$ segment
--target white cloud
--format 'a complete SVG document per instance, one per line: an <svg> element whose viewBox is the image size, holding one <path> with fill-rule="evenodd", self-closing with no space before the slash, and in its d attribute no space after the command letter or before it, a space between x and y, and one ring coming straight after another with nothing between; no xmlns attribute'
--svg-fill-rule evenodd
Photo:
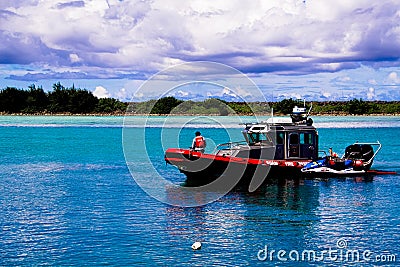
<svg viewBox="0 0 400 267"><path fill-rule="evenodd" d="M134 95L135 98L139 98L140 99L146 96L142 93L140 92L135 92Z"/></svg>
<svg viewBox="0 0 400 267"><path fill-rule="evenodd" d="M302 95L298 93L292 92L294 93L283 93L278 96L278 98L279 100L291 98L296 99L302 99Z"/></svg>
<svg viewBox="0 0 400 267"><path fill-rule="evenodd" d="M118 99L124 100L127 99L127 92L125 88L121 88L117 93L116 95Z"/></svg>
<svg viewBox="0 0 400 267"><path fill-rule="evenodd" d="M367 92L367 99L369 100L373 100L375 97L375 89L372 87L370 87Z"/></svg>
<svg viewBox="0 0 400 267"><path fill-rule="evenodd" d="M180 90L179 89L176 95L178 96L187 97L189 96L189 92Z"/></svg>
<svg viewBox="0 0 400 267"><path fill-rule="evenodd" d="M365 89L382 82L395 86L400 84L400 79L395 68L374 77L362 74L364 66L379 70L387 66L398 66L400 55L399 20L398 3L394 0L374 1L370 0L338 1L298 0L266 1L258 0L247 2L237 0L195 1L161 0L148 1L136 0L125 1L113 0L16 0L0 2L0 37L1 41L0 65L10 64L10 70L4 83L17 80L21 77L35 81L49 79L82 79L120 79L125 81L129 79L142 81L161 69L178 63L203 60L224 63L252 75L262 75L272 73L283 75L289 74L297 78L304 74L316 73L322 75L334 73L338 79L314 76L315 83L304 83L304 87L314 86L312 93L306 93L306 89L287 88L296 92L288 97L311 94L321 98L321 87L333 97L337 94L343 95L340 90L354 90L354 94L365 97ZM113 87L108 82L102 85L108 88L106 94L121 97L126 94L119 88L138 88L121 84ZM283 87L271 85L269 79L259 79L260 83L266 88ZM142 97L158 97L159 89L149 90ZM232 91L239 96L247 96L245 90L239 88ZM45 73L35 76L41 69L58 75L49 76ZM18 74L11 75L15 65L22 66ZM275 81L290 80L287 76L281 76ZM93 87L99 85L98 81L93 81Z"/></svg>
<svg viewBox="0 0 400 267"><path fill-rule="evenodd" d="M244 89L240 87L236 87L238 88L234 88L233 90L235 93L236 94L240 97L244 99L246 99L251 96L251 92Z"/></svg>
<svg viewBox="0 0 400 267"><path fill-rule="evenodd" d="M348 82L352 80L351 79L349 76L345 76L344 77L340 77L339 76L338 81L344 82Z"/></svg>
<svg viewBox="0 0 400 267"><path fill-rule="evenodd" d="M225 89L224 87L220 94L222 96L226 95L231 96L236 98L238 96L230 89L225 87Z"/></svg>
<svg viewBox="0 0 400 267"><path fill-rule="evenodd" d="M329 98L333 95L329 92L322 92L322 94L321 95L326 98Z"/></svg>
<svg viewBox="0 0 400 267"><path fill-rule="evenodd" d="M353 67L351 60L361 60L370 61L372 56L378 60L384 56L398 57L400 53L400 40L398 36L398 16L396 12L397 2L388 0L383 3L372 1L354 1L340 0L331 2L288 0L275 2L271 1L195 1L157 0L150 2L135 0L128 1L106 0L67 1L47 0L35 1L25 0L14 6L10 5L2 6L6 11L16 14L1 18L0 29L14 34L19 33L21 42L28 37L40 40L44 48L55 49L54 53L62 59L62 53L66 51L71 55L69 62L76 63L79 58L89 66L116 67L130 67L137 70L156 71L175 62L195 60L213 60L256 72L270 71L296 73L319 71L333 71ZM385 40L379 43L376 39ZM46 49L40 50L46 53Z"/></svg>
<svg viewBox="0 0 400 267"><path fill-rule="evenodd" d="M97 86L94 91L93 94L95 96L99 98L106 98L110 97L110 95L106 88L105 88L101 86Z"/></svg>
<svg viewBox="0 0 400 267"><path fill-rule="evenodd" d="M82 61L77 54L72 53L72 54L69 55L69 56L71 63L78 63Z"/></svg>
<svg viewBox="0 0 400 267"><path fill-rule="evenodd" d="M400 83L400 78L397 74L397 72L391 72L388 76L388 78L391 83L398 84Z"/></svg>

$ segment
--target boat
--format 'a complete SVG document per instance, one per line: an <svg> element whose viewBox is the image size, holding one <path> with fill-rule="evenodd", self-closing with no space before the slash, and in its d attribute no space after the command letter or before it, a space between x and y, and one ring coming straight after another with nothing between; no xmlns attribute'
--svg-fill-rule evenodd
<svg viewBox="0 0 400 267"><path fill-rule="evenodd" d="M177 167L187 178L187 185L202 185L210 183L222 177L233 180L238 184L250 184L255 188L269 180L277 180L285 178L299 178L337 176L357 176L376 173L378 172L369 170L374 159L382 147L379 141L372 143L354 143L348 146L342 158L322 152L324 156L320 157L318 131L313 125L313 121L309 116L312 106L308 112L305 106L300 108L295 106L289 117L272 117L265 121L257 123L245 123L242 132L245 141L231 142L218 145L212 153L202 153L192 149L172 148L167 149L165 153L165 162ZM374 152L374 146L378 147Z"/></svg>
<svg viewBox="0 0 400 267"><path fill-rule="evenodd" d="M305 165L301 170L301 171L309 176L316 176L314 177L323 176L357 176L359 175L376 173L376 171L370 171L370 168L376 155L380 150L382 146L380 142L378 141L374 143L361 143L357 142L345 148L345 154L341 157L329 155L325 153L325 157L320 158ZM373 146L377 146L377 150L374 152Z"/></svg>

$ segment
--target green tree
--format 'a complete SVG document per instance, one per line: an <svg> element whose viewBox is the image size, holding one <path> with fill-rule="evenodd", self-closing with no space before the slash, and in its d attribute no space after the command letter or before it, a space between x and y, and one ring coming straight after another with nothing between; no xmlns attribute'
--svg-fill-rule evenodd
<svg viewBox="0 0 400 267"><path fill-rule="evenodd" d="M49 103L47 94L46 94L42 88L43 87L36 88L35 84L33 84L28 87L29 89L27 92L26 106L23 110L24 113L31 113L44 112L46 109Z"/></svg>
<svg viewBox="0 0 400 267"><path fill-rule="evenodd" d="M175 97L170 96L168 97L164 97L159 99L155 104L150 113L153 114L170 114L173 108L184 102L181 100L176 99Z"/></svg>
<svg viewBox="0 0 400 267"><path fill-rule="evenodd" d="M189 100L187 101L186 101L181 104L173 109L172 112L175 114L195 114L194 111L196 106L200 103Z"/></svg>
<svg viewBox="0 0 400 267"><path fill-rule="evenodd" d="M102 98L100 99L99 99L98 103L95 109L96 112L101 113L106 113L123 112L126 110L127 106L127 104L123 103L120 101L116 99L112 98Z"/></svg>
<svg viewBox="0 0 400 267"><path fill-rule="evenodd" d="M274 109L274 111L280 113L284 114L288 114L292 113L293 107L297 106L301 103L300 102L291 98L289 99L284 99L281 101L275 104Z"/></svg>
<svg viewBox="0 0 400 267"><path fill-rule="evenodd" d="M96 97L89 91L88 90L72 88L68 90L69 96L69 98L68 111L75 114L80 113L93 113L99 101L97 97Z"/></svg>
<svg viewBox="0 0 400 267"><path fill-rule="evenodd" d="M128 112L136 114L149 114L154 106L156 104L157 100L147 100L149 101L135 103L131 103L128 108Z"/></svg>
<svg viewBox="0 0 400 267"><path fill-rule="evenodd" d="M48 107L49 111L57 113L62 112L67 112L75 114L84 113L90 113L94 112L99 100L89 91L85 89L77 89L73 86L70 88L66 88L59 82L53 85L53 91L48 94L49 103Z"/></svg>
<svg viewBox="0 0 400 267"><path fill-rule="evenodd" d="M0 110L1 112L12 113L19 113L23 111L26 107L26 102L28 95L26 91L17 89L18 88L12 87L7 87L7 88L1 91L0 92Z"/></svg>
<svg viewBox="0 0 400 267"><path fill-rule="evenodd" d="M60 112L68 112L69 104L69 100L70 96L68 92L64 86L59 82L53 85L53 91L48 93L49 104L48 109L51 112L57 113Z"/></svg>
<svg viewBox="0 0 400 267"><path fill-rule="evenodd" d="M225 101L222 101L218 99L212 98L208 99L206 99L203 103L204 107L208 110L213 110L217 111L215 113L220 115L222 116L226 116L229 114L229 110L227 105Z"/></svg>
<svg viewBox="0 0 400 267"><path fill-rule="evenodd" d="M368 108L368 103L367 103L361 99L352 99L347 103L346 108L349 114L353 114L358 115L367 114L368 112L369 106Z"/></svg>
<svg viewBox="0 0 400 267"><path fill-rule="evenodd" d="M248 103L244 102L229 102L228 105L234 112L234 113L242 115L249 115L253 113L251 108L250 107Z"/></svg>

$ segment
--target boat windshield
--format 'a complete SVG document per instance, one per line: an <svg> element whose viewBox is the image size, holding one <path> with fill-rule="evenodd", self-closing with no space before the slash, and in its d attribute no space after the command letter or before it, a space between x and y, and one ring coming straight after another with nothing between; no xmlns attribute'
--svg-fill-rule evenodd
<svg viewBox="0 0 400 267"><path fill-rule="evenodd" d="M262 143L271 142L271 138L265 133L248 133L249 140L249 144L254 145L260 144Z"/></svg>

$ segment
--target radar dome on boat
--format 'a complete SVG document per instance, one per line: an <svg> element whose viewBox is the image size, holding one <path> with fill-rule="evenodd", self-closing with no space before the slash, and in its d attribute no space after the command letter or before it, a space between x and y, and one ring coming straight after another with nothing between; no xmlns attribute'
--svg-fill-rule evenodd
<svg viewBox="0 0 400 267"><path fill-rule="evenodd" d="M291 112L295 114L296 113L306 113L306 108L305 107L301 108L300 108L296 106L292 109L294 110Z"/></svg>

